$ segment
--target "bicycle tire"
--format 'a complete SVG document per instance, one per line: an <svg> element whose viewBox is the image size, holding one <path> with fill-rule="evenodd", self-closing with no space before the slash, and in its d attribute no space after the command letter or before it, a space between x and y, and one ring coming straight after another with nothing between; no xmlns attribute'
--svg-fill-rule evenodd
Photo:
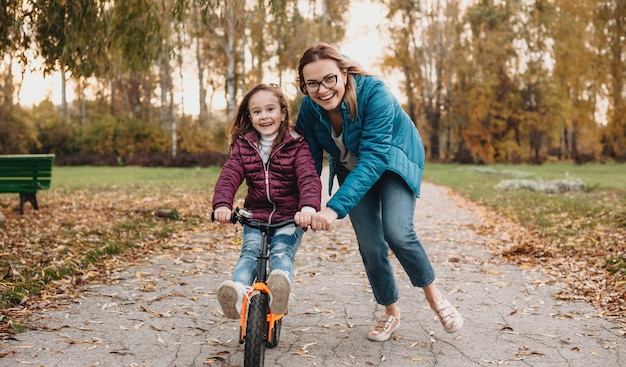
<svg viewBox="0 0 626 367"><path fill-rule="evenodd" d="M274 322L274 329L269 331L270 335L270 338L267 344L268 349L269 348L273 348L277 346L280 340L280 335L282 323L282 318Z"/></svg>
<svg viewBox="0 0 626 367"><path fill-rule="evenodd" d="M269 302L267 294L263 293L259 293L252 296L249 301L244 346L244 367L259 367L264 365L265 352L267 343L268 324L267 319L267 315L269 307Z"/></svg>

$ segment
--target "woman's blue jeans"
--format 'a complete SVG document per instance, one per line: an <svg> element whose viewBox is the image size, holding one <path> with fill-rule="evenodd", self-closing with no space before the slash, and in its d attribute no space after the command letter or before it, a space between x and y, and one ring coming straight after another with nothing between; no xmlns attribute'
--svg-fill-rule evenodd
<svg viewBox="0 0 626 367"><path fill-rule="evenodd" d="M378 303L385 306L395 303L400 296L389 256L389 248L393 252L403 267L413 285L417 287L425 287L431 284L435 279L435 272L424 247L415 232L413 223L416 198L412 191L400 176L390 171L386 171L355 207L350 211L349 216L355 231L366 272L375 297ZM343 182L340 176L339 182Z"/></svg>
<svg viewBox="0 0 626 367"><path fill-rule="evenodd" d="M282 270L286 272L291 280L293 280L293 273L295 256L302 240L304 229L298 228L294 225L279 228L269 240L271 240L269 262L270 270ZM243 241L241 253L238 261L235 266L231 279L236 282L249 286L254 282L257 274L258 257L261 250L262 235L260 230L243 225Z"/></svg>

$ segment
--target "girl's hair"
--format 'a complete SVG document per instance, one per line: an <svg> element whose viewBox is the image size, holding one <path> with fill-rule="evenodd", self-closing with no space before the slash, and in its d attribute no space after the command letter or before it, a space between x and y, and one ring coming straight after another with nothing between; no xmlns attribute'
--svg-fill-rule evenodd
<svg viewBox="0 0 626 367"><path fill-rule="evenodd" d="M372 75L364 70L362 66L357 62L346 57L341 54L338 49L326 43L321 42L306 50L299 61L298 68L298 73L296 81L299 85L299 89L305 95L309 95L304 84L303 68L309 63L324 59L329 59L334 60L341 71L347 72L348 80L345 89L344 99L348 107L350 119L355 120L358 115L358 106L356 94L356 86L353 75Z"/></svg>
<svg viewBox="0 0 626 367"><path fill-rule="evenodd" d="M278 99L281 111L285 110L285 119L281 122L276 139L273 144L275 145L282 141L285 134L291 126L288 103L280 87L276 84L259 84L246 93L238 107L236 115L229 123L226 130L230 145L230 151L232 151L234 144L238 137L246 134L253 130L257 135L260 140L260 134L254 128L250 119L249 103L252 96L259 92L264 91L270 92Z"/></svg>

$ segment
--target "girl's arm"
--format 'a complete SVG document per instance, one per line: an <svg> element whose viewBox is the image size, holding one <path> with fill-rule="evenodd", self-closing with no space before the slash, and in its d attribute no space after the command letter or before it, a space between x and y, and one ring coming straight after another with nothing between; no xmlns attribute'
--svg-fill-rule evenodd
<svg viewBox="0 0 626 367"><path fill-rule="evenodd" d="M239 144L236 142L228 159L223 166L215 185L212 206L214 212L221 207L225 207L231 210L236 192L244 180L244 175L243 164L241 158Z"/></svg>

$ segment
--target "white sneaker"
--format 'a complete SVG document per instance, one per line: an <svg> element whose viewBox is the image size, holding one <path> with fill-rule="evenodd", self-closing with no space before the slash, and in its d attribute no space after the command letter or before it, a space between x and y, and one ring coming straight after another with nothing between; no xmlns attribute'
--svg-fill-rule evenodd
<svg viewBox="0 0 626 367"><path fill-rule="evenodd" d="M282 314L286 313L291 290L291 284L287 272L280 270L273 270L270 274L267 280L267 285L270 290L270 309L273 314Z"/></svg>
<svg viewBox="0 0 626 367"><path fill-rule="evenodd" d="M245 294L245 286L242 284L231 280L227 280L222 283L218 289L218 300L225 316L230 319L236 319L240 318L241 311L241 307Z"/></svg>
<svg viewBox="0 0 626 367"><path fill-rule="evenodd" d="M464 320L462 316L458 310L444 297L440 302L436 304L433 310L437 315L445 331L449 333L454 333L460 330L464 324Z"/></svg>
<svg viewBox="0 0 626 367"><path fill-rule="evenodd" d="M372 341L376 341L380 342L388 340L395 329L399 327L400 323L400 319L391 315L383 314L379 319L373 329L368 333L368 339Z"/></svg>

